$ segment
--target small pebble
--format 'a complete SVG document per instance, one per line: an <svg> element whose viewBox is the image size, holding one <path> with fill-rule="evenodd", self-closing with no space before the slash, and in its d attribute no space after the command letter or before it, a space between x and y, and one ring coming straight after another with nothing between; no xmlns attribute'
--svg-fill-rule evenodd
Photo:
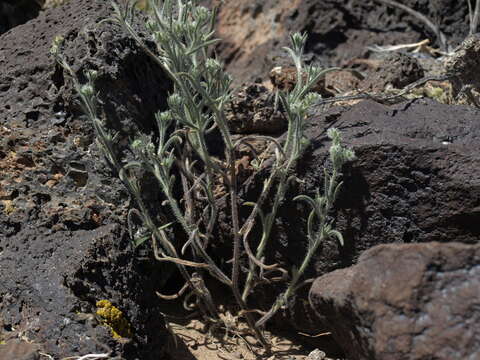
<svg viewBox="0 0 480 360"><path fill-rule="evenodd" d="M325 352L322 351L318 349L314 349L307 357L306 360L324 360L326 356Z"/></svg>

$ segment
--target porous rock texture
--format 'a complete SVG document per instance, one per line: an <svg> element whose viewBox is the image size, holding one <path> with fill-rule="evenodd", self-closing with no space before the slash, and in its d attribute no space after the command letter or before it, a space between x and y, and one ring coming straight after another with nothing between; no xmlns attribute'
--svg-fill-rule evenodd
<svg viewBox="0 0 480 360"><path fill-rule="evenodd" d="M378 243L402 242L457 241L474 244L478 242L480 231L477 225L480 218L480 179L476 175L480 165L480 156L476 150L480 145L480 123L476 120L480 115L480 110L467 106L452 106L438 103L430 99L415 99L390 106L384 105L371 101L365 101L348 108L333 108L311 119L311 125L305 132L312 142L312 151L300 162L298 175L305 180L302 191L310 192L322 183L323 164L318 160L327 145L324 129L332 126L340 129L346 145L352 147L358 159L345 169L346 179L338 203L339 208L336 223L348 240L343 250L352 249L359 253Z"/></svg>
<svg viewBox="0 0 480 360"><path fill-rule="evenodd" d="M420 65L416 58L402 53L394 53L389 55L380 63L378 67L367 76L363 81L360 86L363 89L368 89L369 91L382 92L389 86L396 88L402 88L424 77L424 70Z"/></svg>
<svg viewBox="0 0 480 360"><path fill-rule="evenodd" d="M429 99L416 99L389 106L370 101L363 101L353 106L335 107L312 116L306 129L306 135L310 142L310 147L299 162L296 175L301 181L292 187L280 212L269 248L270 262L279 262L289 269L293 264L299 266L306 249L306 220L309 209L290 200L298 194L315 194L316 189L322 189L324 167L329 168L328 153L329 141L325 133L330 126L341 129L344 144L351 147L356 153L357 160L343 169L344 183L332 217L336 226L345 238L345 246L341 247L336 240L328 240L320 247L308 276L314 277L355 264L362 253L378 244L426 242L435 241L446 243L454 241L472 244L478 243L480 232L480 180L477 175L480 168L480 156L476 150L480 147L480 111L472 107L443 105ZM329 329L308 314L308 307L302 307L302 301L297 301L297 307L290 307L288 316L299 330L317 333ZM259 194L252 190L251 200ZM255 190L254 184L246 184Z"/></svg>
<svg viewBox="0 0 480 360"><path fill-rule="evenodd" d="M310 302L318 311L319 316L329 327L338 343L342 345L349 359L413 360L428 359L448 360L453 359L476 359L480 358L480 277L480 246L455 243L444 244L433 242L422 244L395 244L378 246L363 253L355 266L326 274L315 281L310 292Z"/></svg>
<svg viewBox="0 0 480 360"><path fill-rule="evenodd" d="M164 283L165 276L150 260L150 254L140 260L129 244L125 228L125 216L131 204L123 187L101 157L94 141L92 128L75 103L71 82L48 55L52 39L57 35L65 36L64 54L80 78L84 69L93 68L99 71L98 87L108 125L120 132L120 151L135 132L150 133L153 128L152 113L165 105L165 95L170 83L130 38L111 25L95 25L112 12L105 1L72 0L67 5L42 13L37 19L11 30L0 38L0 273L0 314L6 339L18 334L39 343L43 351L58 357L105 351L95 345L96 339L127 358L158 358L166 338L155 291ZM378 244L439 241L445 243L456 241L475 244L479 237L480 183L478 179L480 136L479 111L467 106L447 106L428 100L413 100L390 106L369 101L327 109L315 108L306 130L309 146L297 169L298 182L293 182L277 221L267 257L267 263L277 262L289 269L304 258L307 208L290 200L299 193L312 194L323 185L323 165L329 166L326 130L333 125L341 129L345 144L355 149L358 159L344 168L344 187L332 217L347 241L344 248L334 241L325 242L307 275L314 277L355 264L361 253ZM338 0L318 1L241 1L224 2L219 15L218 33L228 42L218 48L238 82L267 76L274 63L275 50L287 44L288 31L308 30L311 35L307 50L321 62L334 65L364 55L364 45L414 42L423 39L422 24L398 10L387 10L369 1ZM106 299L122 310L134 329L134 339L114 342L107 328L95 325L95 301ZM409 4L429 15L445 14L442 28L454 42L466 33L466 23L447 20L465 18L465 7L454 1L433 2L408 0ZM296 329L314 334L329 328L313 317L303 288L296 305L288 308L287 314ZM242 184L240 191L243 200L256 201L264 176L260 175ZM154 187L149 187L145 197L153 209L159 197ZM271 106L271 97L254 104L245 113L262 111L261 106ZM228 215L222 214L225 233L231 235ZM226 245L225 259L231 259L230 237ZM272 108L262 110L273 115Z"/></svg>
<svg viewBox="0 0 480 360"><path fill-rule="evenodd" d="M463 90L470 88L476 92L480 91L480 75L477 71L480 65L480 32L467 37L456 50L454 56L450 57L447 62L446 67L447 72L454 75L452 78L452 85L454 96L456 96Z"/></svg>
<svg viewBox="0 0 480 360"><path fill-rule="evenodd" d="M118 26L97 23L113 14L109 2L73 0L64 6L43 12L35 19L0 36L0 279L0 300L1 338L22 337L39 344L43 352L57 358L94 353L104 353L110 349L116 354L131 358L151 359L160 356L167 338L154 290L165 281L148 254L141 260L131 245L124 225L129 203L128 194L101 156L95 143L91 124L81 113L75 100L71 81L48 53L54 37L61 34L65 39L63 54L81 80L84 69L93 68L99 71L97 86L110 126L120 132L120 141L124 144L132 132L143 131L147 133L152 129L153 113L165 104L165 94L170 85L162 73ZM120 309L133 328L133 338L115 342L109 329L98 324L95 315L97 301L106 299Z"/></svg>
<svg viewBox="0 0 480 360"><path fill-rule="evenodd" d="M352 59L368 57L367 46L378 45L393 45L413 43L429 38L438 47L435 37L424 23L402 10L390 7L373 0L360 1L354 0L253 0L224 1L220 5L217 28L218 36L223 40L218 49L218 53L227 62L227 69L238 83L252 81L258 77L265 78L271 68L278 65L276 58L283 53L282 47L289 44L289 34L296 31L307 32L309 36L306 51L315 60L326 66L340 66ZM406 0L400 2L416 10L438 25L445 34L451 47L458 45L468 34L468 9L465 3L453 0L430 1L426 0ZM221 3L217 0L211 0L207 3Z"/></svg>

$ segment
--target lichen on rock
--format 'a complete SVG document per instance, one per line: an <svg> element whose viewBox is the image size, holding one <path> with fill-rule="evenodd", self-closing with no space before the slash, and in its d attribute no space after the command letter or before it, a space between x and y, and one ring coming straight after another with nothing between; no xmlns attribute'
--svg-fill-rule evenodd
<svg viewBox="0 0 480 360"><path fill-rule="evenodd" d="M124 316L122 311L116 307L108 300L99 300L96 304L97 308L96 313L102 320L103 324L110 328L111 331L114 338L132 338L132 332L130 324Z"/></svg>

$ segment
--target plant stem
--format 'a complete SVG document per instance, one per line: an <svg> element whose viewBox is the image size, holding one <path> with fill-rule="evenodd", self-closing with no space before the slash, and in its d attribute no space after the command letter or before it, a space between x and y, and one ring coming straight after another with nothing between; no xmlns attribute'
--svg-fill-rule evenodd
<svg viewBox="0 0 480 360"><path fill-rule="evenodd" d="M265 250L267 244L270 237L271 231L280 205L285 196L288 185L288 174L298 158L299 151L300 151L298 142L302 138L294 134L298 134L301 120L293 117L288 120L290 125L288 129L287 138L284 148L284 152L290 155L284 168L279 165L272 172L273 176L271 179L273 180L277 173L281 167L280 177L278 182L278 186L271 211L264 227L261 240L257 248L256 255L256 259L261 259ZM245 302L252 289L252 282L254 277L254 273L257 266L250 260L249 269L242 297ZM248 232L244 232L244 238L248 236Z"/></svg>

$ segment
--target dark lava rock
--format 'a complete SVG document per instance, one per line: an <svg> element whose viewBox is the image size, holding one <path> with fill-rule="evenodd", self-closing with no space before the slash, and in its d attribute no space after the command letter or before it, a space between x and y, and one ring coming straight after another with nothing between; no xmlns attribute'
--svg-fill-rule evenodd
<svg viewBox="0 0 480 360"><path fill-rule="evenodd" d="M351 107L333 108L310 119L306 132L310 147L298 164L296 176L302 181L296 185L292 185L280 211L268 249L267 263L278 262L288 269L294 265L298 266L305 255L308 208L291 200L298 194L314 195L317 189L323 189L324 169L331 166L327 158L330 143L326 135L327 128L334 127L341 129L344 144L353 148L358 159L343 169L344 183L332 216L338 229L344 236L345 246L341 247L335 239L325 241L319 249L307 277L316 277L337 269L353 265L364 251L378 244L426 242L435 241L447 243L453 240L470 244L478 243L480 236L480 181L478 174L480 167L480 156L477 150L480 146L480 110L467 106L454 106L444 105L428 99L418 99L391 106L382 105L371 101L364 101ZM288 315L300 331L315 333L328 330L311 321L308 311L299 301L297 307L290 307ZM259 194L253 190L261 187L260 180L245 197L247 201L253 201Z"/></svg>
<svg viewBox="0 0 480 360"><path fill-rule="evenodd" d="M218 53L227 62L227 69L234 77L238 84L252 80L258 77L266 78L272 68L279 65L271 55L283 46L289 45L289 34L296 31L307 32L309 36L306 50L313 58L326 66L340 66L352 59L368 57L367 46L405 44L417 42L427 38L435 40L435 36L422 22L402 10L390 7L372 0L365 1L349 0L280 0L240 0L223 2L219 13L217 29L219 37L223 39L218 48ZM418 11L440 26L452 47L460 43L469 33L468 6L463 2L452 0L431 1L425 0L406 0L400 2ZM215 0L209 2L220 3Z"/></svg>
<svg viewBox="0 0 480 360"><path fill-rule="evenodd" d="M327 127L335 127L341 130L345 145L349 146L356 152L357 160L345 168L343 190L337 202L336 225L345 236L345 248L338 249L337 243L325 244L321 256L326 258L325 264L317 263L317 271L324 273L336 266L349 265L364 251L379 243L402 243L435 241L444 242L456 241L473 244L479 242L480 200L480 180L477 175L480 165L480 156L477 151L480 146L480 124L477 120L480 115L480 110L466 106L449 106L427 99L418 99L391 106L386 106L370 101L365 101L346 109L340 110L334 108L312 119L305 133L311 142L310 149L299 162L297 176L304 181L294 192L313 194L316 188L322 188L324 166L330 166L325 160L329 143L325 134ZM285 217L289 219L286 238L296 239L304 227L299 216L292 216L295 206L285 206Z"/></svg>
<svg viewBox="0 0 480 360"><path fill-rule="evenodd" d="M34 0L2 0L0 3L0 35L4 33L14 27L18 25L23 24L29 20L35 18L38 14L41 8L40 4Z"/></svg>
<svg viewBox="0 0 480 360"><path fill-rule="evenodd" d="M42 12L37 18L13 31L3 35L0 44L0 97L1 101L0 122L32 128L34 123L38 126L49 127L63 124L67 117L78 116L82 113L75 101L71 81L64 77L63 72L49 53L54 38L59 35L65 37L64 55L79 78L83 79L83 70L88 69L99 70L99 78L96 85L112 128L130 133L139 129L153 129L152 113L165 106L165 91L170 88L170 83L157 66L118 26L97 25L100 21L113 15L113 9L102 1L83 2L73 1L61 7ZM141 30L137 22L136 29Z"/></svg>
<svg viewBox="0 0 480 360"><path fill-rule="evenodd" d="M320 251L314 274L320 275L337 268L351 266L362 252L380 243L402 243L435 241L444 242L456 241L473 244L478 242L480 233L479 227L480 183L477 173L480 168L480 156L477 151L480 146L480 110L467 106L453 106L441 104L429 99L414 99L400 104L388 106L366 100L351 107L333 108L310 118L305 133L310 142L310 146L298 164L296 176L303 181L292 188L282 208L282 218L277 225L275 253L281 253L293 262L298 261L304 251L304 244L299 239L304 239L306 226L306 208L289 200L298 194L314 194L317 189L322 189L324 168L330 166L328 159L329 141L325 133L330 126L341 130L344 144L355 150L357 160L343 169L344 184L336 205L335 224L345 237L345 246L341 249L335 241L327 242Z"/></svg>
<svg viewBox="0 0 480 360"><path fill-rule="evenodd" d="M81 114L70 79L48 54L55 35L65 37L64 55L82 81L84 69L98 69L99 76L97 84L107 123L118 132L123 146L134 132L150 133L154 127L153 113L164 105L169 82L158 68L118 26L97 23L113 14L109 3L102 0L91 1L71 0L64 6L42 12L37 18L0 36L0 279L0 318L7 335L19 334L41 345L45 352L56 358L106 352L100 344L107 345L114 353L130 359L138 358L147 359L159 357L167 338L155 290L167 280L149 255L140 260L131 245L125 227L125 218L130 205L126 190L104 161L94 141L92 124ZM98 325L94 314L98 300L107 300L120 309L132 327L133 338L123 341L113 340L108 328ZM158 197L150 196L148 201L157 201Z"/></svg>
<svg viewBox="0 0 480 360"><path fill-rule="evenodd" d="M468 86L477 91L480 91L480 75L478 70L480 65L480 33L478 33L470 36L465 39L456 50L453 56L448 59L446 67L446 71L453 76L452 81L453 93L455 97Z"/></svg>
<svg viewBox="0 0 480 360"><path fill-rule="evenodd" d="M139 132L149 134L154 130L153 112L164 106L170 83L146 55L117 27L98 23L113 11L104 1L71 0L66 6L41 13L39 17L4 34L0 39L0 254L0 310L4 331L19 331L33 341L40 343L46 352L58 358L105 350L96 346L96 340L127 358L158 359L166 339L155 290L165 282L165 274L147 258L141 261L129 245L124 224L129 205L128 196L121 183L105 164L94 141L92 125L83 117L75 100L71 82L48 54L53 37L61 35L66 39L64 50L67 60L80 78L84 69L93 68L100 72L97 85L108 125L120 132L120 146L124 145L132 134ZM346 144L353 147L359 158L354 164L344 169L344 189L337 205L336 220L346 239L346 246L342 249L332 240L324 244L309 275L316 276L355 263L361 252L379 243L441 241L477 242L480 234L478 229L480 186L476 173L479 166L479 111L466 107L451 107L423 100L417 100L389 107L366 101L351 108L336 109L312 118L307 133L311 146L298 165L297 174L304 181L291 189L286 201L301 193L312 194L323 183L323 169L329 146L325 133L329 126L339 127L344 134ZM240 22L244 30L254 22L244 23L254 12L259 31L251 41L270 36L271 44L262 48L245 43L241 52L224 47L221 53L242 72L242 62L283 44L271 39L277 30L308 30L315 35L308 47L312 52L326 33L324 44L359 43L355 50L344 56L351 57L366 44L359 37L377 42L371 35L398 26L399 12L376 9L369 18L371 32L354 25L369 11L360 10L356 17L350 17L344 2L330 1L321 2L247 2L255 6L243 15L222 13L220 31L225 21ZM270 255L288 268L302 260L305 253L306 210L301 204L285 201L273 238ZM133 328L132 340L116 342L105 327L97 326L94 314L96 301L106 299L121 309ZM410 19L391 37L385 36L382 43L417 41L421 35L410 28ZM162 201L152 186L144 198L152 208ZM377 27L380 12L388 18L389 27L379 32ZM277 7L279 18L265 18L267 8ZM340 31L352 27L352 39L347 43ZM248 77L262 71L263 65L248 71ZM273 32L260 33L262 29L272 29L270 20L277 24ZM239 11L247 1L231 2ZM245 197L254 202L256 193L247 191ZM297 318L297 329L309 326ZM366 1L359 9L373 9ZM332 14L331 21L317 21ZM344 50L335 44L335 52Z"/></svg>
<svg viewBox="0 0 480 360"><path fill-rule="evenodd" d="M397 89L402 88L424 77L424 72L417 59L406 54L398 53L393 53L381 62L377 69L370 74L362 83L360 86L366 89L381 92L389 85Z"/></svg>
<svg viewBox="0 0 480 360"><path fill-rule="evenodd" d="M434 242L422 244L395 244L377 246L366 252L360 258L357 265L324 275L315 281L310 292L310 301L323 323L327 325L335 338L345 351L349 359L390 360L411 359L436 359L440 360L480 358L480 252L480 246L455 243L443 244Z"/></svg>

